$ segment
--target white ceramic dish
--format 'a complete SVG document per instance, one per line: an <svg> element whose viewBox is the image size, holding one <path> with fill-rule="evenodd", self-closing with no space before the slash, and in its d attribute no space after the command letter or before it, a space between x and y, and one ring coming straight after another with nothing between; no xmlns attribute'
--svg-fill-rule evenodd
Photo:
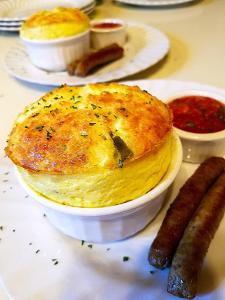
<svg viewBox="0 0 225 300"><path fill-rule="evenodd" d="M125 22L120 19L101 19L99 20L95 20L91 21L91 33L90 31L91 37L91 44L92 48L97 49L99 49L107 46L113 43L117 43L119 46L123 47L126 41L126 26ZM101 24L105 24L107 23L114 24L118 24L119 26L120 27L110 28L97 28L93 26Z"/></svg>
<svg viewBox="0 0 225 300"><path fill-rule="evenodd" d="M114 0L117 2L124 4L132 5L137 6L157 7L158 6L171 6L183 4L195 1L196 0Z"/></svg>
<svg viewBox="0 0 225 300"><path fill-rule="evenodd" d="M21 183L28 193L42 205L46 212L51 223L63 232L68 235L78 239L97 243L110 242L124 239L133 235L141 230L156 216L162 205L169 187L173 182L180 168L182 160L182 149L180 141L177 135L174 132L174 149L170 165L167 172L158 185L143 196L122 204L100 208L79 208L62 205L55 202L51 201L32 190L26 183L18 171L16 172Z"/></svg>
<svg viewBox="0 0 225 300"><path fill-rule="evenodd" d="M5 61L6 70L13 76L24 81L46 85L58 86L64 83L72 85L83 85L88 83L105 82L115 80L117 80L141 71L153 65L165 56L169 49L169 40L164 34L155 28L141 23L127 22L127 30L128 40L124 46L124 57L103 67L99 68L96 72L85 77L70 76L65 72L46 72L37 68L31 63L23 46L18 43L13 46L6 55L4 63Z"/></svg>
<svg viewBox="0 0 225 300"><path fill-rule="evenodd" d="M210 156L225 156L225 130L213 133L206 134L194 133L185 131L175 127L175 129L181 140L183 148L183 160L187 162L196 163L200 163ZM203 96L210 97L219 101L225 104L225 95L215 92L207 92L203 90L185 90L175 94L166 100L167 103L179 97L193 95L198 95Z"/></svg>
<svg viewBox="0 0 225 300"><path fill-rule="evenodd" d="M32 40L21 38L25 46L30 59L33 64L39 68L49 71L57 72L58 71L62 71L66 69L67 65L76 60L80 58L89 52L90 44L90 31L89 29L84 32L74 36L68 37L49 40Z"/></svg>
<svg viewBox="0 0 225 300"><path fill-rule="evenodd" d="M32 199L21 186L16 178L13 166L9 160L4 157L3 147L0 147L0 192L1 196L0 207L0 226L4 226L0 233L0 282L3 283L6 299L21 300L27 299L32 300L82 300L86 299L101 300L127 300L131 299L138 300L176 300L174 296L168 294L166 289L168 274L168 269L161 271L156 270L149 265L147 260L149 248L157 232L170 203L176 196L181 186L194 171L198 165L183 162L180 170L168 194L167 199L162 209L155 219L142 231L129 239L109 244L90 244L68 237L55 228L48 220L48 216L44 216L42 206L35 205L36 200ZM225 300L225 267L224 252L225 218L224 218L211 244L205 260L199 282L199 293L194 300ZM170 80L139 80L125 83L132 85L137 85L160 98L165 99L176 93L186 90L198 90L217 93L225 95L225 90L194 82ZM5 109L0 111L0 118L2 125L0 132L0 137L3 142L7 139L8 132L18 111L18 107L12 101L12 94L8 92L1 95L1 99L5 104ZM28 97L20 97L20 107L27 105ZM43 89L34 95L38 98L43 93ZM124 261L123 257L128 257L129 261ZM55 259L59 261L55 266Z"/></svg>

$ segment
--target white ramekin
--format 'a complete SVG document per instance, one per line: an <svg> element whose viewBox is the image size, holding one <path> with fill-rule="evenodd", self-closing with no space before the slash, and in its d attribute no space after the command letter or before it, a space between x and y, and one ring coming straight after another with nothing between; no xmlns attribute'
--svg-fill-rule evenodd
<svg viewBox="0 0 225 300"><path fill-rule="evenodd" d="M80 58L89 52L90 44L90 29L80 34L74 36L55 39L49 40L32 40L20 37L25 46L30 59L33 64L39 68L49 71L61 71L65 70L68 64Z"/></svg>
<svg viewBox="0 0 225 300"><path fill-rule="evenodd" d="M183 149L183 159L185 162L196 163L201 163L206 159L211 156L220 156L225 157L225 130L213 133L206 134L198 133L193 133L182 130L174 127L177 133L181 140ZM220 95L219 93L191 90L186 90L175 94L165 101L168 103L173 100L179 97L185 96L196 95L204 96L213 98L221 102L221 103L225 103L224 95Z"/></svg>
<svg viewBox="0 0 225 300"><path fill-rule="evenodd" d="M95 49L99 49L107 46L113 43L117 43L121 47L125 44L126 40L126 26L125 22L119 19L101 19L97 20L91 21L91 47ZM113 23L120 24L121 26L117 28L101 29L103 28L94 28L93 26L97 24L101 24L102 23Z"/></svg>
<svg viewBox="0 0 225 300"><path fill-rule="evenodd" d="M173 155L169 168L166 174L156 187L144 195L131 201L121 204L109 207L95 208L79 208L62 205L47 199L33 191L24 181L18 171L16 171L20 182L27 192L29 194L42 205L48 217L49 221L64 233L74 238L91 242L99 243L117 241L133 235L141 230L156 216L162 205L169 187L173 182L180 168L182 160L182 147L178 137L174 132L175 141Z"/></svg>

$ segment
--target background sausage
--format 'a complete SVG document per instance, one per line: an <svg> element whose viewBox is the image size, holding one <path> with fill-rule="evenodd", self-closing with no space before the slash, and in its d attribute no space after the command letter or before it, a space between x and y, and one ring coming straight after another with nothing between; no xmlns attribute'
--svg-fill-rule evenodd
<svg viewBox="0 0 225 300"><path fill-rule="evenodd" d="M150 264L158 268L162 269L170 265L174 254L185 229L192 216L198 207L201 200L204 195L209 188L222 173L225 167L225 159L218 157L211 157L201 164L191 177L186 182L180 190L178 195L169 208L157 235L151 246L149 254L149 260Z"/></svg>
<svg viewBox="0 0 225 300"><path fill-rule="evenodd" d="M224 214L225 208L225 171L214 184L202 200L192 219L188 225L181 240L173 259L171 269L169 274L167 291L170 293L177 296L187 298L192 298L196 295L198 278L201 267L211 241L215 233Z"/></svg>
<svg viewBox="0 0 225 300"><path fill-rule="evenodd" d="M116 44L112 44L97 51L89 54L82 59L79 60L75 70L75 75L80 76L85 76L93 69L103 64L113 61L122 57L123 55L123 48Z"/></svg>

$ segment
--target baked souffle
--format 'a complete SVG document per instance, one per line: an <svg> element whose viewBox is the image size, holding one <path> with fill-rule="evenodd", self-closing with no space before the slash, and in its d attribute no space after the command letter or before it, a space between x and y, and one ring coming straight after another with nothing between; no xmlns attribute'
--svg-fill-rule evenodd
<svg viewBox="0 0 225 300"><path fill-rule="evenodd" d="M21 38L25 39L34 40L49 40L73 36L84 32L89 29L89 20L88 16L84 14L81 10L74 8L69 8L60 7L50 10L42 10L35 13L28 18L23 24L20 30L20 34Z"/></svg>
<svg viewBox="0 0 225 300"><path fill-rule="evenodd" d="M66 205L80 207L100 207L120 204L134 199L144 194L157 185L166 173L170 163L173 149L172 116L166 104L162 102L152 95L136 86L128 86L116 83L107 84L91 84L81 87L75 87L64 85L48 93L26 108L18 117L10 134L6 153L16 166L24 181L36 192L48 199Z"/></svg>

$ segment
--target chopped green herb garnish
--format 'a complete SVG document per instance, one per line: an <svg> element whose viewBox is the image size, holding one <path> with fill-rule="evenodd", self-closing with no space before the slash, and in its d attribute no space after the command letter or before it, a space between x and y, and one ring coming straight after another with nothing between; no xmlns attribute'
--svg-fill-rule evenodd
<svg viewBox="0 0 225 300"><path fill-rule="evenodd" d="M98 119L99 118L99 114L95 113L95 115Z"/></svg>
<svg viewBox="0 0 225 300"><path fill-rule="evenodd" d="M28 128L30 128L26 125L23 127Z"/></svg>
<svg viewBox="0 0 225 300"><path fill-rule="evenodd" d="M38 250L36 250L35 254L36 252L36 254L40 252L39 248Z"/></svg>
<svg viewBox="0 0 225 300"><path fill-rule="evenodd" d="M31 116L33 118L39 115L39 113L37 113Z"/></svg>
<svg viewBox="0 0 225 300"><path fill-rule="evenodd" d="M98 107L94 104L91 104L92 108L95 109Z"/></svg>
<svg viewBox="0 0 225 300"><path fill-rule="evenodd" d="M47 131L47 140L50 140L52 137L52 135L47 129L46 133Z"/></svg>
<svg viewBox="0 0 225 300"><path fill-rule="evenodd" d="M55 260L54 265L56 265L60 262L56 261Z"/></svg>
<svg viewBox="0 0 225 300"><path fill-rule="evenodd" d="M71 108L76 109L77 109L77 106L71 106Z"/></svg>
<svg viewBox="0 0 225 300"><path fill-rule="evenodd" d="M88 247L91 248L94 246L91 244L89 244Z"/></svg>
<svg viewBox="0 0 225 300"><path fill-rule="evenodd" d="M82 247L84 245L85 241L83 239L81 242Z"/></svg>
<svg viewBox="0 0 225 300"><path fill-rule="evenodd" d="M80 101L75 101L74 103L76 104L82 102Z"/></svg>
<svg viewBox="0 0 225 300"><path fill-rule="evenodd" d="M39 131L40 131L45 127L42 125L38 125L40 126L36 126L35 129Z"/></svg>
<svg viewBox="0 0 225 300"><path fill-rule="evenodd" d="M89 125L92 126L96 124L97 123L91 122L90 121Z"/></svg>
<svg viewBox="0 0 225 300"><path fill-rule="evenodd" d="M124 256L123 259L124 262L129 260L130 258L128 256Z"/></svg>
<svg viewBox="0 0 225 300"><path fill-rule="evenodd" d="M118 162L118 167L121 168L123 167L123 163L121 159L119 159Z"/></svg>
<svg viewBox="0 0 225 300"><path fill-rule="evenodd" d="M57 97L54 97L55 100L59 99L59 97L55 96Z"/></svg>
<svg viewBox="0 0 225 300"><path fill-rule="evenodd" d="M50 127L51 131L54 132L55 132L55 129L52 127Z"/></svg>
<svg viewBox="0 0 225 300"><path fill-rule="evenodd" d="M44 106L44 108L50 108L51 106L51 104Z"/></svg>

